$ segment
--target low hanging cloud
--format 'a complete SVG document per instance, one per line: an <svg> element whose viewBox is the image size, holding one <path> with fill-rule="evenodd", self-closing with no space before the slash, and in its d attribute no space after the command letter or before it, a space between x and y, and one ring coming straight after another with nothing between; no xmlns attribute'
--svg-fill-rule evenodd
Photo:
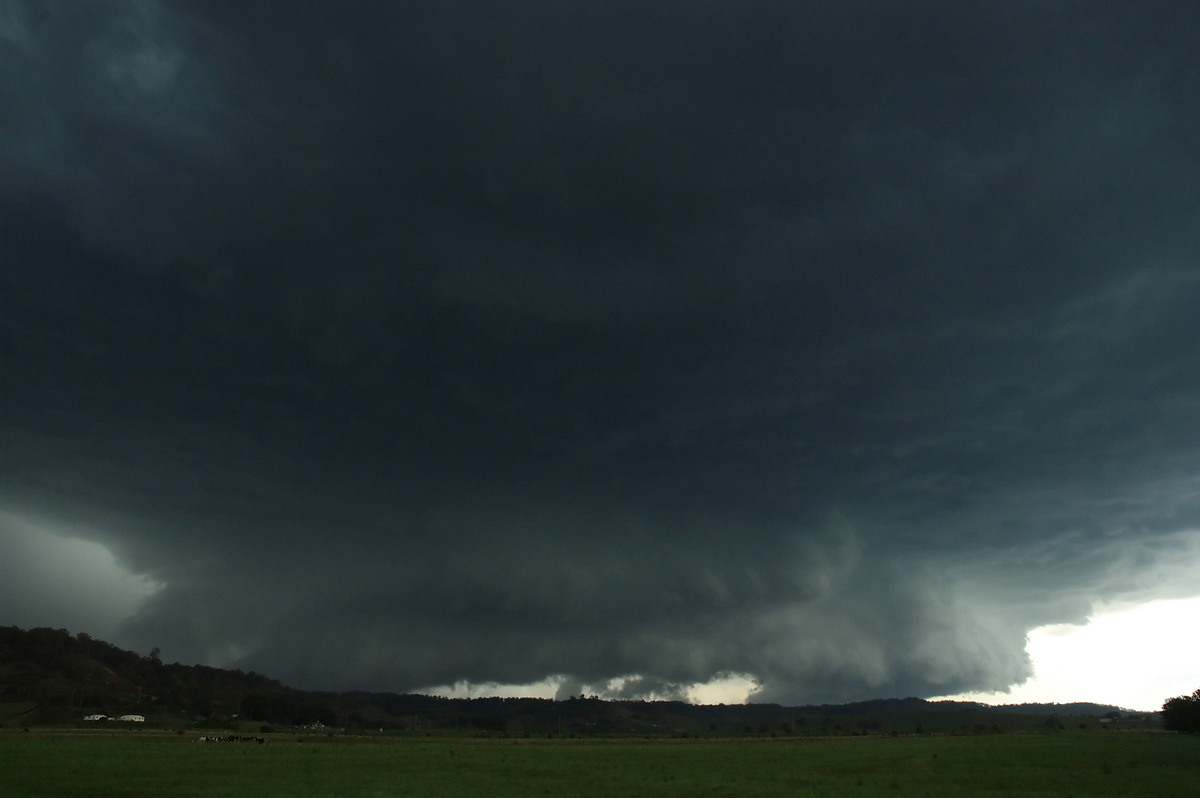
<svg viewBox="0 0 1200 798"><path fill-rule="evenodd" d="M139 606L162 587L146 577L127 572L104 546L88 539L90 530L66 527L48 528L9 512L0 514L0 597L7 615L6 622L30 628L37 627L68 628L103 637L118 635L123 622L138 610Z"/></svg>
<svg viewBox="0 0 1200 798"><path fill-rule="evenodd" d="M116 642L176 659L256 669L305 688L408 690L440 685L545 685L617 696L683 696L710 680L744 678L760 700L800 702L1002 689L1030 675L1024 636L1039 624L1080 622L1097 602L1192 595L1200 559L1196 396L1200 176L1190 147L1197 124L1190 10L1013 3L964 15L935 5L865 11L836 3L524 3L488 11L438 3L291 4L282 16L237 3L7 3L0 20L0 520L0 545L31 562L33 528L64 563L67 536L102 547L129 593L103 614L11 623L113 625ZM77 597L60 579L5 581L6 607L65 606Z"/></svg>

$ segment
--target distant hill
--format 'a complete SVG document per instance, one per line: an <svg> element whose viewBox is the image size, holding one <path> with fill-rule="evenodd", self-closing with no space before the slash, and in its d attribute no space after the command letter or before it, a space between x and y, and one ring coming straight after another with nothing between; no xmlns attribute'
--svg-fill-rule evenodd
<svg viewBox="0 0 1200 798"><path fill-rule="evenodd" d="M609 701L581 696L564 701L534 698L453 699L434 696L390 693L300 691L257 673L161 662L155 652L145 657L81 633L74 636L64 629L0 627L0 725L87 725L84 715L142 715L150 727L302 727L389 730L394 732L547 735L746 736L944 733L989 733L1083 727L1097 729L1158 722L1156 717L1133 714L1113 706L1089 703L992 706L972 702L930 701L914 697L870 700L845 704L790 707L773 704L696 705L674 701Z"/></svg>
<svg viewBox="0 0 1200 798"><path fill-rule="evenodd" d="M245 695L256 692L287 693L285 685L264 676L197 665L165 664L153 656L142 656L81 633L73 637L66 629L0 627L0 704L31 702L37 706L37 719L51 721L95 713L157 715L167 719L237 713Z"/></svg>
<svg viewBox="0 0 1200 798"><path fill-rule="evenodd" d="M1114 706L1087 702L1074 702L1070 703L1029 703L1006 705L993 705L988 707L990 711L998 713L1016 714L1061 715L1065 716L1088 715L1102 716L1114 712L1124 715L1128 714L1141 715L1158 713L1146 713Z"/></svg>

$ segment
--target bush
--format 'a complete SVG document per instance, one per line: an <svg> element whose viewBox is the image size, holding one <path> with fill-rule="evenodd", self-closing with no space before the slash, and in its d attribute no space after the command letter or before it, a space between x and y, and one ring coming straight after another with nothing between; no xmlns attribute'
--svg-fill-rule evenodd
<svg viewBox="0 0 1200 798"><path fill-rule="evenodd" d="M1200 688L1190 696L1179 696L1166 700L1162 708L1163 726L1165 730L1183 733L1193 733L1200 732Z"/></svg>

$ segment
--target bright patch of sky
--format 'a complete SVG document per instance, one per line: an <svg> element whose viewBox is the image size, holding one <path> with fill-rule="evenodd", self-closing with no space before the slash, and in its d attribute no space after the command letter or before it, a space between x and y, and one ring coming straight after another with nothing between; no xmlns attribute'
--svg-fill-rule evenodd
<svg viewBox="0 0 1200 798"><path fill-rule="evenodd" d="M415 690L414 693L455 698L479 698L496 697L509 698L518 697L551 698L555 696L559 683L558 679L548 679L536 683L528 684L504 684L493 682L474 683L462 680L450 685L442 685Z"/></svg>
<svg viewBox="0 0 1200 798"><path fill-rule="evenodd" d="M694 685L687 691L688 699L693 703L710 705L721 704L736 704L746 702L751 693L759 688L759 683L750 676L741 674L731 674L705 682Z"/></svg>
<svg viewBox="0 0 1200 798"><path fill-rule="evenodd" d="M607 699L619 694L625 684L637 677L625 677L614 679L603 685L572 684L560 676L529 684L472 683L464 681L422 689L415 692L454 698L512 697L561 698L568 687L575 691L571 694L594 695ZM685 697L690 703L711 705L745 703L750 694L760 686L751 676L742 674L726 674L708 681L691 685L682 690ZM652 694L641 696L646 700L670 700L673 696Z"/></svg>
<svg viewBox="0 0 1200 798"><path fill-rule="evenodd" d="M74 633L82 632L111 641L123 621L134 613L142 602L162 586L142 575L132 573L120 564L111 552L101 544L77 536L87 532L36 521L14 513L0 511L0 607L3 613L0 623L28 628L40 627L65 628Z"/></svg>
<svg viewBox="0 0 1200 798"><path fill-rule="evenodd" d="M1200 616L1200 597L1185 599L1155 601L1132 607L1103 607L1084 625L1055 625L1036 628L1029 633L1027 651L1033 662L1035 676L1007 692L963 694L946 698L980 701L991 704L1097 702L1142 711L1157 711L1167 697L1190 694L1200 686L1200 638L1194 633Z"/></svg>

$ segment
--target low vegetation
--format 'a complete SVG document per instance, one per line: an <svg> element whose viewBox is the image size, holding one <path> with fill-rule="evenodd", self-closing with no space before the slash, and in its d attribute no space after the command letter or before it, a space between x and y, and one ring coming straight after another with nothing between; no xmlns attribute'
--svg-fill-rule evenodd
<svg viewBox="0 0 1200 798"><path fill-rule="evenodd" d="M507 796L556 795L591 796L891 796L1192 796L1200 779L1200 739L1160 733L1089 733L730 740L465 739L451 736L269 735L266 741L200 742L196 736L167 733L59 734L0 732L0 794L27 796L289 796Z"/></svg>

